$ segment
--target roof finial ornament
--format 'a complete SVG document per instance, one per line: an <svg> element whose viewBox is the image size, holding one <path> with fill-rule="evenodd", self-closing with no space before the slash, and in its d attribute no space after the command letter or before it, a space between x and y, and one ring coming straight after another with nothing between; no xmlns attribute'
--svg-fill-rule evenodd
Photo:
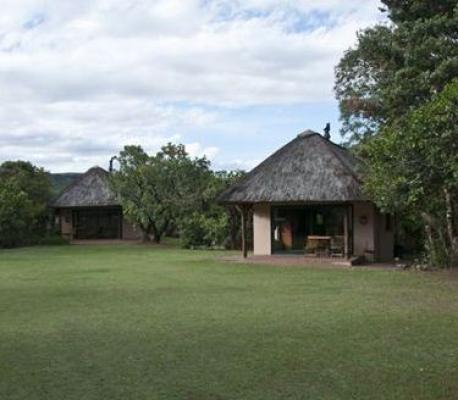
<svg viewBox="0 0 458 400"><path fill-rule="evenodd" d="M109 162L109 171L110 173L113 172L114 168L113 164L114 160L117 160L118 159L117 156L113 156L113 158L112 156Z"/></svg>
<svg viewBox="0 0 458 400"><path fill-rule="evenodd" d="M329 122L328 122L325 127L324 130L324 138L328 140L330 140L331 137L330 132L331 127Z"/></svg>

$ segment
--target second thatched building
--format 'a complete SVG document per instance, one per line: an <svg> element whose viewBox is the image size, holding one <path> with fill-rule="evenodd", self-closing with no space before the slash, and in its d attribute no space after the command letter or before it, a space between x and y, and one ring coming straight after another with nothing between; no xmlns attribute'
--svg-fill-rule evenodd
<svg viewBox="0 0 458 400"><path fill-rule="evenodd" d="M100 167L93 167L79 177L62 192L55 200L52 205L55 210L57 226L62 236L70 240L119 239L136 240L142 237L141 230L124 218L121 203L116 193L112 190L109 180L109 173Z"/></svg>

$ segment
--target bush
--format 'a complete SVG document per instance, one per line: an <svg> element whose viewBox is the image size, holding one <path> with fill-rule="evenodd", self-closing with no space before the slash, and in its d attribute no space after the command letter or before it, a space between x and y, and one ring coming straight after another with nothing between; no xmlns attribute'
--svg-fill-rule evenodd
<svg viewBox="0 0 458 400"><path fill-rule="evenodd" d="M34 244L46 235L49 222L49 214L47 209L47 205L51 195L49 176L43 169L34 166L28 162L18 161L13 162L10 161L0 164L0 247L13 247Z"/></svg>
<svg viewBox="0 0 458 400"><path fill-rule="evenodd" d="M20 190L16 182L12 180L4 182L0 182L0 247L14 247L21 244L26 236L29 228L33 223L33 216L31 210L31 203L26 193Z"/></svg>
<svg viewBox="0 0 458 400"><path fill-rule="evenodd" d="M181 243L184 248L197 248L201 247L212 248L222 248L226 246L229 233L229 227L227 215L224 214L214 217L207 216L197 212L182 221L180 232L181 232Z"/></svg>
<svg viewBox="0 0 458 400"><path fill-rule="evenodd" d="M69 241L63 237L57 234L51 234L53 235L48 235L34 239L32 238L33 243L29 243L32 244L48 246L65 245L69 244Z"/></svg>

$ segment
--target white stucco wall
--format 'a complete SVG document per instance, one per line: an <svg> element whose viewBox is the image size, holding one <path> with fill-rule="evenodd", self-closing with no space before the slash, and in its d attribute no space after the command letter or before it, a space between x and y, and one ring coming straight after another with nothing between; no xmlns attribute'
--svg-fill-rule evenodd
<svg viewBox="0 0 458 400"><path fill-rule="evenodd" d="M254 255L271 255L271 209L269 204L256 204L253 208L253 249Z"/></svg>
<svg viewBox="0 0 458 400"><path fill-rule="evenodd" d="M356 256L364 256L371 261L373 261L375 257L375 226L376 222L375 207L371 202L358 202L353 204L353 223L354 235L353 254Z"/></svg>
<svg viewBox="0 0 458 400"><path fill-rule="evenodd" d="M394 221L392 221L392 225L389 231L386 226L385 214L378 212L374 204L367 202L359 202L354 204L353 210L354 214L353 229L354 227L354 255L359 256L364 256L371 261L389 261L393 259L394 255ZM367 221L364 225L361 220L365 218Z"/></svg>

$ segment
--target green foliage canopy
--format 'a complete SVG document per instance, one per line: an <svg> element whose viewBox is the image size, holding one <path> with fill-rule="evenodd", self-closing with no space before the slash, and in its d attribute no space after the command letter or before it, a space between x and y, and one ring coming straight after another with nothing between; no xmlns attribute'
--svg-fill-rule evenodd
<svg viewBox="0 0 458 400"><path fill-rule="evenodd" d="M202 193L202 204L191 213L183 217L180 224L180 233L182 245L186 248L207 247L222 247L234 249L239 248L241 240L241 224L239 211L233 206L229 206L223 207L217 203L217 196L243 176L245 172L239 171L217 171L208 176L204 191Z"/></svg>
<svg viewBox="0 0 458 400"><path fill-rule="evenodd" d="M145 242L152 237L158 243L165 233L180 234L182 245L186 247L213 247L218 246L235 247L240 235L240 222L238 212L232 207L226 208L217 204L217 196L243 174L239 171L227 171L213 172L210 168L210 162L204 157L191 158L183 145L169 143L153 156L148 155L140 146L126 146L116 158L120 166L111 175L111 180L114 190L119 194L125 215L142 229Z"/></svg>
<svg viewBox="0 0 458 400"><path fill-rule="evenodd" d="M342 132L350 142L357 142L373 135L381 124L389 124L414 108L426 102L443 89L445 85L458 75L458 3L454 0L382 0L385 6L383 10L387 15L389 22L372 27L358 33L356 46L348 50L336 68L336 80L335 89L340 109L343 125Z"/></svg>
<svg viewBox="0 0 458 400"><path fill-rule="evenodd" d="M446 188L452 192L458 190L458 79L447 85L445 90L436 96L429 102L407 114L405 118L392 125L385 128L372 140L365 146L370 168L366 183L366 187L382 208L389 211L396 211L414 208L428 209L432 204L431 200L439 194Z"/></svg>
<svg viewBox="0 0 458 400"><path fill-rule="evenodd" d="M366 181L366 189L382 209L414 216L427 225L431 231L429 248L436 247L435 254L443 253L440 260L436 258L433 262L437 265L451 265L454 261L456 249L454 242L454 227L458 223L452 211L458 208L458 81L457 78L429 102L408 113L404 118L382 129L380 133L367 143L364 148L369 163L369 169ZM434 236L438 240L433 243Z"/></svg>
<svg viewBox="0 0 458 400"><path fill-rule="evenodd" d="M356 46L347 51L336 68L336 80L335 89L340 108L343 125L342 133L346 136L350 144L359 144L355 148L368 161L368 173L366 179L366 189L381 209L397 213L400 218L400 226L407 224L411 233L416 230L416 236L423 237L427 256L430 264L446 266L453 264L457 248L455 240L457 186L456 157L457 152L456 81L458 74L458 3L454 0L381 0L384 5L381 11L386 13L387 21L358 33Z"/></svg>
<svg viewBox="0 0 458 400"><path fill-rule="evenodd" d="M209 162L206 158L191 158L187 153L183 145L175 145L170 143L165 146L154 156L150 156L139 146L126 146L117 158L119 165L119 169L113 172L111 180L115 190L119 193L123 209L127 217L139 225L143 232L146 241L151 234L156 242L184 216L197 208L200 208L205 200L206 183L210 175Z"/></svg>
<svg viewBox="0 0 458 400"><path fill-rule="evenodd" d="M7 161L0 165L0 247L10 247L33 242L34 237L41 236L46 232L49 216L47 207L52 194L49 176L44 170L24 161Z"/></svg>

